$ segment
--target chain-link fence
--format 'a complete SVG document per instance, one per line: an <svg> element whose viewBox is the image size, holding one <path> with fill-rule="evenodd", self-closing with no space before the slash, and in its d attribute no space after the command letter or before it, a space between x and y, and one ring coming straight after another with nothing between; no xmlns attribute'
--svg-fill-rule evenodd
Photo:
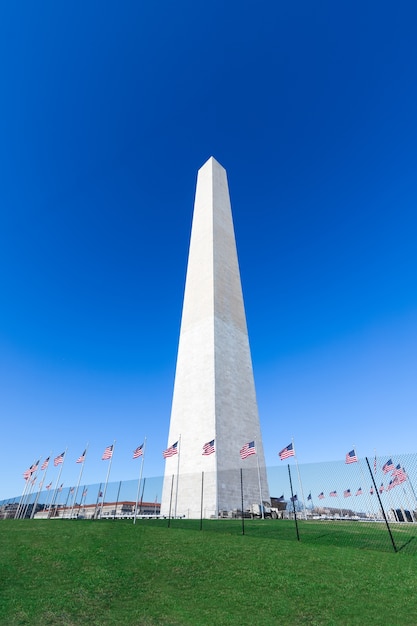
<svg viewBox="0 0 417 626"><path fill-rule="evenodd" d="M107 483L38 489L27 480L27 490L20 496L0 502L0 514L1 518L114 520L129 519L135 523L147 519L172 527L250 534L293 540L326 542L338 545L350 543L359 547L399 550L417 548L417 500L415 488L417 477L417 454L411 454L388 457L357 458L354 453L346 456L346 461L300 464L294 458L288 463L266 468L268 489L266 494L265 482L260 480L261 468L245 468L245 463L235 469L214 473L178 474Z"/></svg>

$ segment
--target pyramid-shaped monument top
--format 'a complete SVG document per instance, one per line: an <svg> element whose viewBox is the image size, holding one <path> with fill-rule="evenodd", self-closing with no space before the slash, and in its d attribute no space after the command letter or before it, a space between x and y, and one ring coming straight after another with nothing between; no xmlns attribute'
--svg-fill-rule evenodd
<svg viewBox="0 0 417 626"><path fill-rule="evenodd" d="M196 317L214 316L235 325L243 332L247 332L231 209L226 170L211 156L198 172L186 286L183 309L182 330L196 322Z"/></svg>
<svg viewBox="0 0 417 626"><path fill-rule="evenodd" d="M241 464L240 449L249 442L255 441L257 454L245 459L245 469L254 469L248 476L245 491L246 505L269 499L262 443L236 247L226 170L211 156L198 173L186 281L173 398L168 443L168 447L178 441L178 456L167 459L161 513L168 514L169 503L175 502L175 515L200 516L201 492L201 473L204 472L204 496L206 516L217 515L219 511L241 508L240 471ZM215 453L208 456L202 454L203 445L214 440Z"/></svg>

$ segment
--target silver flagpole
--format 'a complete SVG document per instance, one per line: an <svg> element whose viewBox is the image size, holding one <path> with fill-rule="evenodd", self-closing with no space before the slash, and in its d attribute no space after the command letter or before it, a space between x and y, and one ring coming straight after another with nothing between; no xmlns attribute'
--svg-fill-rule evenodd
<svg viewBox="0 0 417 626"><path fill-rule="evenodd" d="M57 491L62 471L66 459L66 455L68 448L69 447L67 447L64 452L63 457L63 462L59 465L61 465L54 492L48 512L48 518L50 518L51 513L51 509L55 504L56 497L57 495Z"/></svg>
<svg viewBox="0 0 417 626"><path fill-rule="evenodd" d="M262 519L264 519L264 510L262 497L261 482L260 477L259 458L257 453L256 442L255 440L255 446L257 461L258 482L259 486L260 499L261 513Z"/></svg>
<svg viewBox="0 0 417 626"><path fill-rule="evenodd" d="M15 514L14 519L18 519L18 515L20 514L20 509L24 495L28 486L28 484L29 476L26 480L25 478L25 483L22 494L19 500L18 506L17 506Z"/></svg>
<svg viewBox="0 0 417 626"><path fill-rule="evenodd" d="M76 488L74 491L74 495L70 512L69 519L72 519L73 510L75 505L76 498L78 493L79 487L81 480L84 467L84 465L87 454L89 443L87 443L87 445L85 449L84 458L84 459L81 464L80 472Z"/></svg>
<svg viewBox="0 0 417 626"><path fill-rule="evenodd" d="M53 482L52 480L50 483L49 489L48 486L46 487L48 494L47 492L47 497L45 501L45 509L43 509L47 512L47 516L48 518L49 510L52 501L53 493L52 484Z"/></svg>
<svg viewBox="0 0 417 626"><path fill-rule="evenodd" d="M297 472L300 488L302 496L303 503L303 507L305 520L307 520L307 516L303 488L301 480L299 468L298 461L295 449L294 440L293 438L292 441L297 470Z"/></svg>
<svg viewBox="0 0 417 626"><path fill-rule="evenodd" d="M175 501L174 514L174 518L178 517L177 516L177 505L178 495L179 475L180 454L181 452L181 434L179 435L178 444L178 454L177 467L176 488Z"/></svg>
<svg viewBox="0 0 417 626"><path fill-rule="evenodd" d="M65 519L65 511L69 510L68 509L68 503L71 493L71 487L68 487L68 493L66 498L65 503L63 506L63 510L62 519Z"/></svg>
<svg viewBox="0 0 417 626"><path fill-rule="evenodd" d="M215 445L215 450L214 454L216 455L215 460L215 475L216 503L216 508L215 515L216 513L216 518L219 518L219 492L218 485L219 481L217 469L218 467L217 458L217 440L216 438L214 439Z"/></svg>
<svg viewBox="0 0 417 626"><path fill-rule="evenodd" d="M26 504L28 500L32 487L32 473L28 479L28 483L26 486L25 493L22 501L20 506L19 517L18 519L23 519L26 507Z"/></svg>
<svg viewBox="0 0 417 626"><path fill-rule="evenodd" d="M134 519L133 521L134 525L136 523L137 511L138 502L140 490L140 486L142 478L142 476L144 461L146 445L146 435L144 439L144 440L142 456L141 463L140 472L138 481L138 485L136 498L135 505Z"/></svg>
<svg viewBox="0 0 417 626"><path fill-rule="evenodd" d="M32 480L32 484L31 489L30 496L27 502L25 513L25 517L31 504L31 500L33 499L32 505L32 509L30 512L29 519L31 519L32 512L35 500L36 500L37 493L37 489L35 486L36 481L39 477L38 472Z"/></svg>
<svg viewBox="0 0 417 626"><path fill-rule="evenodd" d="M96 501L95 510L94 508L93 518L94 520L97 519L98 515L99 500L102 495L101 489L102 483L100 483L97 497Z"/></svg>
<svg viewBox="0 0 417 626"><path fill-rule="evenodd" d="M39 488L37 493L33 507L31 512L30 519L33 519L38 501L40 496L41 491L43 486L45 476L41 479L39 483Z"/></svg>
<svg viewBox="0 0 417 626"><path fill-rule="evenodd" d="M23 508L22 509L22 510L21 516L23 520L26 516L30 502L31 497L34 489L34 485L37 479L37 475L35 472L35 475L31 477L30 481L30 485L28 493L26 495Z"/></svg>
<svg viewBox="0 0 417 626"><path fill-rule="evenodd" d="M42 479L39 484L39 488L38 492L31 515L32 520L36 511L35 510L38 502L44 482L45 482L46 476L48 470L52 455L52 450L50 454L44 462L47 460L47 464L45 468L45 474L44 474ZM42 465L41 467L41 472L42 470Z"/></svg>
<svg viewBox="0 0 417 626"><path fill-rule="evenodd" d="M18 506L17 506L15 514L14 519L18 519L21 513L21 507L27 490L29 486L29 480L31 476L32 475L30 471L35 464L35 462L34 461L28 470L30 472L28 477L26 478L25 479L25 483L22 494L20 498Z"/></svg>
<svg viewBox="0 0 417 626"><path fill-rule="evenodd" d="M59 507L62 506L60 503L62 491L63 491L64 483L60 483L62 484L58 487L57 493L57 497L55 503L55 505L57 516L59 516Z"/></svg>
<svg viewBox="0 0 417 626"><path fill-rule="evenodd" d="M101 518L103 510L106 493L108 482L111 467L115 446L116 440L114 440L112 447L112 454L110 458L110 463L109 463L107 475L103 494L102 503L99 515L100 519Z"/></svg>

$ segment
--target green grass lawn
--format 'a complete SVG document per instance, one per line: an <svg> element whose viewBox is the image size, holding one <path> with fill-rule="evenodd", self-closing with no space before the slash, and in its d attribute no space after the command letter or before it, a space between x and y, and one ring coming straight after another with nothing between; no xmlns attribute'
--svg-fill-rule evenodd
<svg viewBox="0 0 417 626"><path fill-rule="evenodd" d="M127 521L3 520L0 524L0 625L13 626L19 624L44 625L202 625L221 624L359 625L398 626L417 625L417 531L409 524L405 536L400 528L392 531L401 549L396 554L392 549L384 526L375 524L365 524L300 522L301 541L297 543L293 522L264 520L246 521L244 537L239 521L204 521L203 531L199 531L199 522L174 520L170 528L162 521L138 521L135 525Z"/></svg>

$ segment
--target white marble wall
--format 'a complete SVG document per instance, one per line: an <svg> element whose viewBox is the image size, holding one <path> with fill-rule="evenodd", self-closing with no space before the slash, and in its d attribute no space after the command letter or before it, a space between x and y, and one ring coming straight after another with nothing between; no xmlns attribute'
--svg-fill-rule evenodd
<svg viewBox="0 0 417 626"><path fill-rule="evenodd" d="M199 517L201 509L202 479L204 483L203 515L208 518L219 510L241 509L240 467L244 467L244 507L259 500L259 474L263 499L269 499L264 457L236 249L226 172L220 164L211 157L200 170L198 176L179 345L170 426L167 447L180 440L179 455L166 460L165 476L161 513L167 515L171 507L171 514ZM240 449L246 442L256 440L257 454L242 461L239 455ZM203 444L215 438L216 453L207 457L202 455Z"/></svg>

